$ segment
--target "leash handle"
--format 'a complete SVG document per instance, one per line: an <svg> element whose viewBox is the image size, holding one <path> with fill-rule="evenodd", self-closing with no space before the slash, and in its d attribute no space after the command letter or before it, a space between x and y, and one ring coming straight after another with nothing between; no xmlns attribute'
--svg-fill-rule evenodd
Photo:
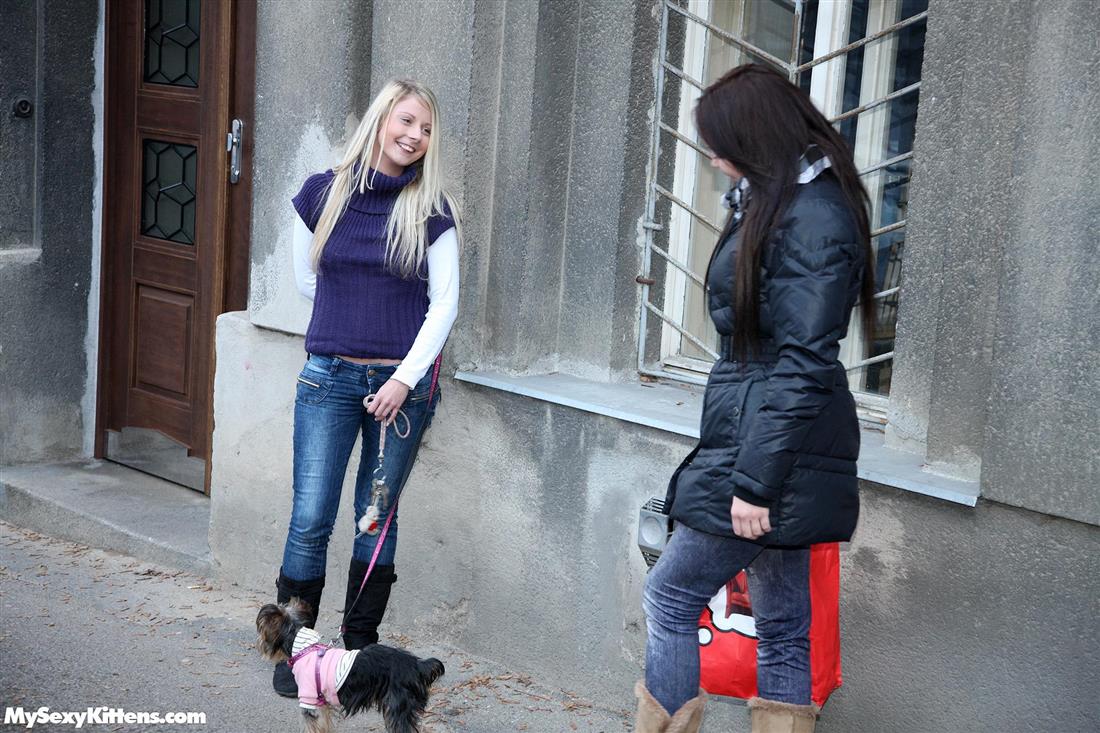
<svg viewBox="0 0 1100 733"><path fill-rule="evenodd" d="M357 603L376 564L393 518L396 512L401 491L405 488L403 483L391 507L374 548L373 552L356 597L344 612L340 628L340 634L343 635L346 630L346 620L351 611ZM428 399L429 409L437 387L442 361L442 349L434 363Z"/></svg>

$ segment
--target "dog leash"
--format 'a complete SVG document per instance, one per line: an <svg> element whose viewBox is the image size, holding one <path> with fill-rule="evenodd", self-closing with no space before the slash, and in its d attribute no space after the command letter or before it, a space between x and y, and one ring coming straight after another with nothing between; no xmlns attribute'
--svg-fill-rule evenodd
<svg viewBox="0 0 1100 733"><path fill-rule="evenodd" d="M354 599L344 611L340 627L340 635L345 634L348 615L357 603L376 564L396 510L401 492L404 488L404 483L402 483L382 527L366 571L357 594ZM438 380L442 362L442 351L434 362L428 398L429 409L438 384ZM386 431L383 425L380 437L379 465L376 470L376 474L382 467ZM411 425L406 414L406 420L409 427L405 437L411 433ZM368 510L375 507L373 494L372 503ZM385 478L383 471L382 477L383 487ZM380 479L376 478L375 483Z"/></svg>
<svg viewBox="0 0 1100 733"><path fill-rule="evenodd" d="M323 706L328 704L322 689L322 683L320 670L321 666L320 662L329 648L328 646L319 642L308 646L292 656L287 661L288 666L293 668L294 664L303 657L313 652L317 652L318 656L318 663L314 666L315 678L315 685L317 692L317 706Z"/></svg>
<svg viewBox="0 0 1100 733"><path fill-rule="evenodd" d="M376 468L373 475L370 502L364 514L360 519L357 525L358 531L355 540L365 534L373 536L379 532L379 520L388 500L386 485L386 476L384 468L384 461L387 427L384 423L380 429L379 448ZM398 438L405 439L411 434L411 422L407 415L402 409L398 409L393 421L395 433ZM376 395L370 394L363 401L365 408L373 402ZM398 418L404 418L406 427L404 434L398 426Z"/></svg>

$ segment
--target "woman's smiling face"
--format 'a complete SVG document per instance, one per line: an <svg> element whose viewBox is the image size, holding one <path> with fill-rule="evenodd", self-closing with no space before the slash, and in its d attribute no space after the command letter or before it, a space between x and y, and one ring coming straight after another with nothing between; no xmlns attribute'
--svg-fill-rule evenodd
<svg viewBox="0 0 1100 733"><path fill-rule="evenodd" d="M429 145L432 128L432 115L430 109L416 96L408 95L397 102L386 121L384 134L376 141L372 160L376 162L376 168L385 175L398 176L409 166L420 160L425 154Z"/></svg>

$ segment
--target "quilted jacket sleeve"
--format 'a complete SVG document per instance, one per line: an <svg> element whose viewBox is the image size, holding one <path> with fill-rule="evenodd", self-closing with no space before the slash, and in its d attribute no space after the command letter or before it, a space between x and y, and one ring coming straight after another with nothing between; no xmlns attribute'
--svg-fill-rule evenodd
<svg viewBox="0 0 1100 733"><path fill-rule="evenodd" d="M767 258L766 295L771 310L773 335L778 351L778 361L765 383L763 405L748 420L732 476L735 496L757 506L769 506L775 501L810 426L830 402L834 388L840 338L845 334L850 313L853 279L862 276L862 251L848 213L839 207L818 205L810 213L790 225Z"/></svg>

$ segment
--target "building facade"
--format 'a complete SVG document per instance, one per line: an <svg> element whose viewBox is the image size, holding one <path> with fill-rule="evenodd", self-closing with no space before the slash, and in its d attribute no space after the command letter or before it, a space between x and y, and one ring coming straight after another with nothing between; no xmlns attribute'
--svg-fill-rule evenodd
<svg viewBox="0 0 1100 733"><path fill-rule="evenodd" d="M745 59L771 63L801 84L851 141L873 204L880 322L871 344L847 343L844 354L865 426L861 466L863 511L855 539L841 553L844 682L820 722L822 731L1093 730L1100 726L1097 600L1100 595L1100 199L1092 189L1092 152L1100 143L1100 20L1091 1L788 0L477 0L209 3L150 0L146 3L4 2L3 91L0 267L3 464L54 461L95 454L153 470L209 493L211 550L223 576L256 588L269 587L278 570L291 502L291 415L310 303L297 294L290 265L291 197L309 173L331 166L375 91L392 76L412 76L434 88L442 105L444 160L463 210L462 297L458 322L445 351L443 399L406 491L391 624L412 637L443 640L615 705L627 706L644 657L645 627L639 600L646 568L636 547L637 508L662 488L696 435L706 363L716 347L702 308L699 278L721 220L721 183L712 177L689 116L698 88ZM333 535L329 576L342 580L352 534L348 500ZM174 451L145 445L148 436L170 435ZM714 725L741 715L719 705ZM233 119L243 122L234 153ZM242 179L230 183L236 154Z"/></svg>

